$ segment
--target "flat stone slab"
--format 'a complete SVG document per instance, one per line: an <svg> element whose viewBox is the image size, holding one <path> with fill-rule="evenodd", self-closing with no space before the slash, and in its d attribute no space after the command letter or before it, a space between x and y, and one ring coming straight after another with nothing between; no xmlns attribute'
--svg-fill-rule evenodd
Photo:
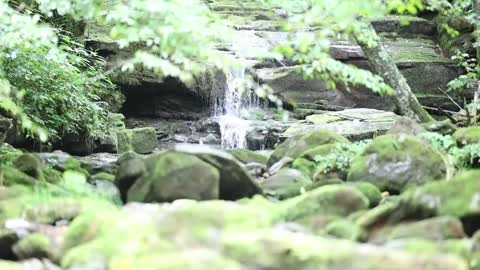
<svg viewBox="0 0 480 270"><path fill-rule="evenodd" d="M293 124L280 135L280 141L293 136L304 134L316 130L327 130L335 132L344 136L352 140L359 140L371 138L375 135L378 135L386 133L400 117L394 113L373 109L359 108L361 109L351 109L308 116L305 121L300 121Z"/></svg>

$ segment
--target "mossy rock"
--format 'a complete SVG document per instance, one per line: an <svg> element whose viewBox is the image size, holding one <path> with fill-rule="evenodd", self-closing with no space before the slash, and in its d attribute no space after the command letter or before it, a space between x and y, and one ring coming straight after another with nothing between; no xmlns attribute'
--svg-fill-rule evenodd
<svg viewBox="0 0 480 270"><path fill-rule="evenodd" d="M157 138L155 129L151 127L147 127L143 128L127 129L117 131L117 149L118 153L122 153L130 151L133 151L140 154L148 154L153 152L157 148L159 143Z"/></svg>
<svg viewBox="0 0 480 270"><path fill-rule="evenodd" d="M19 185L33 186L37 181L38 180L34 178L15 168L11 167L7 167L3 166L5 167L0 167L1 171L0 172L0 179L2 180L2 184L6 186Z"/></svg>
<svg viewBox="0 0 480 270"><path fill-rule="evenodd" d="M413 186L421 185L433 181L445 179L447 170L445 161L441 154L431 146L412 136L406 135L384 135L374 139L368 144L363 152L353 159L346 181L357 181L368 182L373 184L383 191L387 190L396 193L401 192L407 188Z"/></svg>
<svg viewBox="0 0 480 270"><path fill-rule="evenodd" d="M50 239L46 236L42 234L38 233L33 233L23 238L15 244L12 248L13 252L15 253L18 258L22 260L32 258L47 258L51 257L52 247Z"/></svg>
<svg viewBox="0 0 480 270"><path fill-rule="evenodd" d="M109 173L103 172L101 172L96 174L92 176L91 177L91 178L97 180L101 180L105 181L114 182L115 178L115 175Z"/></svg>
<svg viewBox="0 0 480 270"><path fill-rule="evenodd" d="M369 241L378 244L384 244L389 241L399 239L415 238L436 241L442 241L452 239L461 239L466 237L461 221L457 218L449 216L441 216L414 222L407 222L385 227L379 230L374 231L370 236Z"/></svg>
<svg viewBox="0 0 480 270"><path fill-rule="evenodd" d="M120 156L116 163L120 164L116 174L114 183L119 189L123 200L126 201L128 191L135 181L145 174L146 174L147 170L145 163L142 157L138 154L134 152L126 152Z"/></svg>
<svg viewBox="0 0 480 270"><path fill-rule="evenodd" d="M357 224L347 219L338 219L328 224L323 232L328 235L336 238L345 239L353 241L360 241L365 238L366 234L363 228Z"/></svg>
<svg viewBox="0 0 480 270"><path fill-rule="evenodd" d="M32 154L24 154L20 156L14 161L14 164L15 168L24 173L38 180L45 180L44 177L42 169L42 164L40 159L34 155Z"/></svg>
<svg viewBox="0 0 480 270"><path fill-rule="evenodd" d="M317 130L303 135L299 135L289 138L284 142L276 147L269 159L267 165L270 166L287 156L294 159L300 157L305 151L316 147L321 145L337 143L350 143L349 140L342 136L330 131L324 130Z"/></svg>
<svg viewBox="0 0 480 270"><path fill-rule="evenodd" d="M314 189L294 198L288 200L283 203L286 210L286 220L300 220L312 215L323 215L346 216L354 212L367 209L369 204L368 200L361 192L354 188L346 185L327 185Z"/></svg>
<svg viewBox="0 0 480 270"><path fill-rule="evenodd" d="M420 187L413 188L401 196L402 207L405 209L417 209L422 211L429 215L447 215L462 218L468 218L480 229L480 223L475 222L475 218L480 218L480 170L472 170L459 173L449 181L441 181L429 183ZM470 228L465 228L466 231Z"/></svg>
<svg viewBox="0 0 480 270"><path fill-rule="evenodd" d="M303 173L295 169L283 168L274 175L261 182L260 186L262 189L264 194L280 199L285 199L299 195L309 189L311 188L312 182L309 178L305 177Z"/></svg>
<svg viewBox="0 0 480 270"><path fill-rule="evenodd" d="M309 160L305 158L298 158L294 160L291 167L301 172L305 175L305 177L313 178L313 175L317 167L317 164L313 161Z"/></svg>
<svg viewBox="0 0 480 270"><path fill-rule="evenodd" d="M256 152L248 150L242 149L234 149L232 150L231 150L226 151L235 157L235 158L244 164L253 163L266 164L268 159L266 156Z"/></svg>
<svg viewBox="0 0 480 270"><path fill-rule="evenodd" d="M20 156L24 153L23 152L7 144L0 144L0 166L3 165L12 165L15 160Z"/></svg>
<svg viewBox="0 0 480 270"><path fill-rule="evenodd" d="M354 183L348 183L350 184L361 192L366 196L369 201L369 207L373 207L378 205L382 199L382 195L380 190L374 185L370 183L366 182L356 182Z"/></svg>
<svg viewBox="0 0 480 270"><path fill-rule="evenodd" d="M455 141L456 141L458 146L464 146L470 144L475 144L480 143L480 126L471 126L473 127L462 128L458 129L452 136Z"/></svg>
<svg viewBox="0 0 480 270"><path fill-rule="evenodd" d="M195 156L187 154L170 151L150 157L146 160L147 168L146 174L136 181L128 191L127 201L146 202L167 202L179 199L210 200L219 198L220 180L220 176L219 172L215 167Z"/></svg>

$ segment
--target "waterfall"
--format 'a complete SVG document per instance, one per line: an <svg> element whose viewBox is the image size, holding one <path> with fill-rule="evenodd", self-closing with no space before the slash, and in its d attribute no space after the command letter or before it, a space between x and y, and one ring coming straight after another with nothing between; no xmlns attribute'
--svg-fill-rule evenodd
<svg viewBox="0 0 480 270"><path fill-rule="evenodd" d="M249 109L259 106L259 99L252 91L245 86L245 67L227 70L226 75L226 85L223 99L216 104L215 115L219 123L221 134L221 146L228 149L239 148L243 149L246 148L246 136L251 122L248 119Z"/></svg>

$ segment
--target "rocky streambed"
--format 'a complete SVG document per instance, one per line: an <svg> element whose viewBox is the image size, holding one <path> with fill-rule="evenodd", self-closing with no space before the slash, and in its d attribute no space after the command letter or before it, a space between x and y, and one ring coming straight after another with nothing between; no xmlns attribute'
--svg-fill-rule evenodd
<svg viewBox="0 0 480 270"><path fill-rule="evenodd" d="M0 269L66 269L70 270L159 269L406 269L480 269L480 175L478 159L479 127L451 130L446 122L421 125L397 116L388 129L371 139L360 140L344 136L329 129L317 128L335 118L340 128L342 113L323 115L328 120L311 117L302 123L310 128L286 137L272 151L222 150L205 145L179 144L169 149L145 155L127 151L119 156L100 154L81 159L59 152L34 154L24 153L5 144L0 149L1 179L0 200ZM384 112L379 119L388 119L393 116ZM443 131L443 135L429 131ZM363 117L359 122L369 122Z"/></svg>

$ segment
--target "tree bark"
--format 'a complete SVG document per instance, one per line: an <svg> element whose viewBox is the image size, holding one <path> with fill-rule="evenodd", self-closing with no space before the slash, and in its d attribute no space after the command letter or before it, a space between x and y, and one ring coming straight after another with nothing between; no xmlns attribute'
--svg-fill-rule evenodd
<svg viewBox="0 0 480 270"><path fill-rule="evenodd" d="M473 8L476 20L475 30L477 31L476 42L479 43L480 43L480 0L472 0L473 2ZM480 46L476 48L477 56L477 62L480 66Z"/></svg>
<svg viewBox="0 0 480 270"><path fill-rule="evenodd" d="M369 62L376 73L383 78L385 82L393 88L395 92L392 98L399 113L403 115L421 122L426 122L434 120L426 110L422 106L412 91L405 78L401 73L392 58L381 43L378 35L370 24L368 31L370 31L376 41L374 45L368 44L357 38L358 43L364 52Z"/></svg>

